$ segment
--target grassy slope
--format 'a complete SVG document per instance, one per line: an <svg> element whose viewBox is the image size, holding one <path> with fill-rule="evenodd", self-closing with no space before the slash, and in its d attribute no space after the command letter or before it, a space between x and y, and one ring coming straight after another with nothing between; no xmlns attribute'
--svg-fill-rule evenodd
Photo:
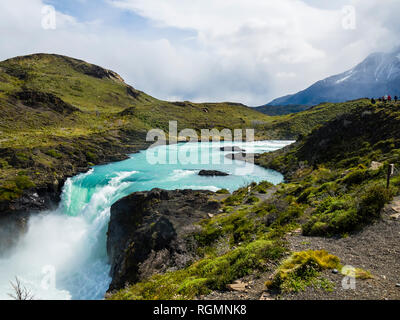
<svg viewBox="0 0 400 320"><path fill-rule="evenodd" d="M265 106L256 107L254 108L258 111L271 116L277 116L284 115L301 112L306 110L310 108L309 106L295 105L281 106L277 106L263 105Z"/></svg>
<svg viewBox="0 0 400 320"><path fill-rule="evenodd" d="M283 150L259 156L257 160L259 164L281 170L285 173L288 181L278 186L276 192L265 200L260 195L273 190L265 183L241 189L223 201L224 213L202 222L200 231L196 236L199 254L203 254L203 258L182 270L155 276L110 295L109 299L189 299L209 293L213 290L226 290L226 285L246 275L276 271L274 278L266 283L266 288L275 291L288 292L302 290L311 285L332 291L332 284L326 279L320 277L320 272L325 269L341 268L339 259L323 251L292 253L288 260L282 260L286 247L284 234L300 228L305 235L329 237L334 236L346 236L379 218L383 206L395 195L399 194L400 176L396 174L388 191L385 186L387 162L400 166L400 105L372 105L364 102L356 108L316 129L293 145ZM371 278L367 270L357 269L357 277L361 279ZM370 169L371 161L379 161L384 165L377 169ZM276 268L278 260L284 261Z"/></svg>
<svg viewBox="0 0 400 320"><path fill-rule="evenodd" d="M344 103L326 103L313 107L312 108L302 112L283 116L273 117L274 120L258 124L257 129L264 132L265 138L280 139L278 138L293 139L297 139L302 136L309 134L316 126L322 125L330 121L343 114L355 109L362 108L371 104L369 100L361 99L362 100L351 101Z"/></svg>

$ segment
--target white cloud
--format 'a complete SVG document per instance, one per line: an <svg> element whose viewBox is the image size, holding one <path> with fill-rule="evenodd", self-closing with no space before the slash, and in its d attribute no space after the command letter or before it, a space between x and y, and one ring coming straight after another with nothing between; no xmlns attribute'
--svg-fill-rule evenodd
<svg viewBox="0 0 400 320"><path fill-rule="evenodd" d="M399 6L395 0L349 0L337 5L323 6L324 1L319 1L319 7L308 5L310 1L286 0L274 1L244 0L109 0L113 5L133 11L153 21L154 25L196 30L198 45L206 50L213 58L217 57L222 60L227 69L233 70L239 64L255 71L250 75L260 81L264 79L266 88L264 92L256 86L251 99L245 102L256 104L263 103L271 97L297 91L324 77L341 72L359 62L368 54L379 49L382 42L390 43L382 49L388 49L396 38L393 28L387 28L387 21L397 21L394 6ZM343 4L356 6L357 30L344 30L343 25L343 15L342 8ZM302 75L301 79L289 76L294 74Z"/></svg>
<svg viewBox="0 0 400 320"><path fill-rule="evenodd" d="M342 15L341 6L325 8L312 6L297 0L281 0L277 1L255 0L132 0L108 1L113 7L104 9L96 21L78 21L73 17L58 12L56 30L42 30L41 25L41 10L44 3L40 0L15 0L11 2L0 1L0 58L5 59L13 56L38 52L50 52L68 55L110 68L121 74L130 84L159 98L176 100L213 101L236 101L254 105L262 104L280 95L300 90L323 77L341 72L353 66L373 51L390 49L395 44L400 27L396 14L400 8L399 0L349 0L357 9L357 30L344 30L341 23ZM134 36L120 26L106 25L107 9L132 11L150 20L153 32L167 28L190 30L193 35L184 41L178 41L172 36L148 37L144 34Z"/></svg>

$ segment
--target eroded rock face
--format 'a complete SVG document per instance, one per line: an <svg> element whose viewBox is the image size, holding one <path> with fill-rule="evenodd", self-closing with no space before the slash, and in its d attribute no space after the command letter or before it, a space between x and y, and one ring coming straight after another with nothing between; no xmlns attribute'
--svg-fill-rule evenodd
<svg viewBox="0 0 400 320"><path fill-rule="evenodd" d="M74 112L80 112L80 109L79 109L68 103L67 103L58 97L50 93L43 92L32 90L24 90L14 94L14 97L26 105L34 109L51 110L61 114L71 115Z"/></svg>
<svg viewBox="0 0 400 320"><path fill-rule="evenodd" d="M135 283L154 274L185 267L189 263L196 258L196 244L193 236L199 230L195 223L203 219L208 218L208 214L215 214L220 208L219 202L209 200L213 192L205 191L182 190L170 191L157 189L147 192L136 192L116 202L111 208L111 217L108 231L107 248L111 266L112 282L108 291L121 289L128 283Z"/></svg>

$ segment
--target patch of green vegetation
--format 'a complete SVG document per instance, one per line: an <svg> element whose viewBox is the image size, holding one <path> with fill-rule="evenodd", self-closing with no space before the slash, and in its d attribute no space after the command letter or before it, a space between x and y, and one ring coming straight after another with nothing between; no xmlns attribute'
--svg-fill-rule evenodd
<svg viewBox="0 0 400 320"><path fill-rule="evenodd" d="M368 223L380 217L381 211L385 204L391 200L393 195L393 189L388 190L383 184L376 183L372 183L358 193L358 198L354 198L350 196L336 197L330 197L321 202L309 221L303 227L303 233L306 235L317 236L342 234L356 230Z"/></svg>
<svg viewBox="0 0 400 320"><path fill-rule="evenodd" d="M258 197L254 196L249 196L246 201L246 204L255 204L259 202L261 200Z"/></svg>
<svg viewBox="0 0 400 320"><path fill-rule="evenodd" d="M268 240L258 240L249 244L243 245L220 257L211 257L203 259L195 263L191 266L185 269L160 275L153 276L149 280L135 284L119 291L109 297L112 300L167 300L192 299L197 296L207 294L214 290L225 290L227 285L234 280L255 272L265 270L267 262L276 261L280 259L286 250L278 243Z"/></svg>
<svg viewBox="0 0 400 320"><path fill-rule="evenodd" d="M62 158L62 154L56 150L54 149L50 149L52 150L49 150L45 153L48 155L54 158L58 159Z"/></svg>
<svg viewBox="0 0 400 320"><path fill-rule="evenodd" d="M29 189L33 188L36 186L35 185L29 177L24 175L17 175L16 177L11 180L8 180L4 182L0 188L0 201L9 201L17 198L22 195L23 191Z"/></svg>
<svg viewBox="0 0 400 320"><path fill-rule="evenodd" d="M270 189L274 185L267 181L263 181L253 188L253 192L257 192L262 194L266 194L268 189Z"/></svg>
<svg viewBox="0 0 400 320"><path fill-rule="evenodd" d="M245 187L233 192L233 194L224 200L224 204L228 206L236 206L241 205L248 193L248 187Z"/></svg>
<svg viewBox="0 0 400 320"><path fill-rule="evenodd" d="M309 134L315 129L336 118L342 115L367 106L371 106L370 100L364 99L359 99L361 100L351 101L343 103L324 103L302 112L273 118L275 120L264 123L260 123L258 127L259 131L264 131L267 138L274 139L279 138L292 139L294 140Z"/></svg>
<svg viewBox="0 0 400 320"><path fill-rule="evenodd" d="M221 189L219 190L215 193L220 194L222 195L223 194L230 194L230 192L226 189Z"/></svg>
<svg viewBox="0 0 400 320"><path fill-rule="evenodd" d="M0 168L2 169L6 169L10 168L10 167L9 163L5 160L4 159L0 159Z"/></svg>
<svg viewBox="0 0 400 320"><path fill-rule="evenodd" d="M339 258L323 250L318 251L308 250L309 251L295 252L286 260L279 267L272 281L266 283L266 285L269 289L273 289L282 292L296 292L304 290L307 287L311 285L315 285L323 288L327 290L331 290L331 284L325 280L321 279L318 279L321 271L329 269L340 269L340 262Z"/></svg>

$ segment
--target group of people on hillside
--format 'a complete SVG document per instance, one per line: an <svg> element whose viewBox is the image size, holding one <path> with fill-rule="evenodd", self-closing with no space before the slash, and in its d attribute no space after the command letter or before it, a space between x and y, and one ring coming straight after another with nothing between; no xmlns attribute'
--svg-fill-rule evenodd
<svg viewBox="0 0 400 320"><path fill-rule="evenodd" d="M380 102L385 102L383 103L390 102L393 100L396 102L400 99L399 98L396 94L393 99L390 95L386 95L382 97L379 97L378 100ZM373 97L371 100L372 104L375 104L376 102L376 101Z"/></svg>

